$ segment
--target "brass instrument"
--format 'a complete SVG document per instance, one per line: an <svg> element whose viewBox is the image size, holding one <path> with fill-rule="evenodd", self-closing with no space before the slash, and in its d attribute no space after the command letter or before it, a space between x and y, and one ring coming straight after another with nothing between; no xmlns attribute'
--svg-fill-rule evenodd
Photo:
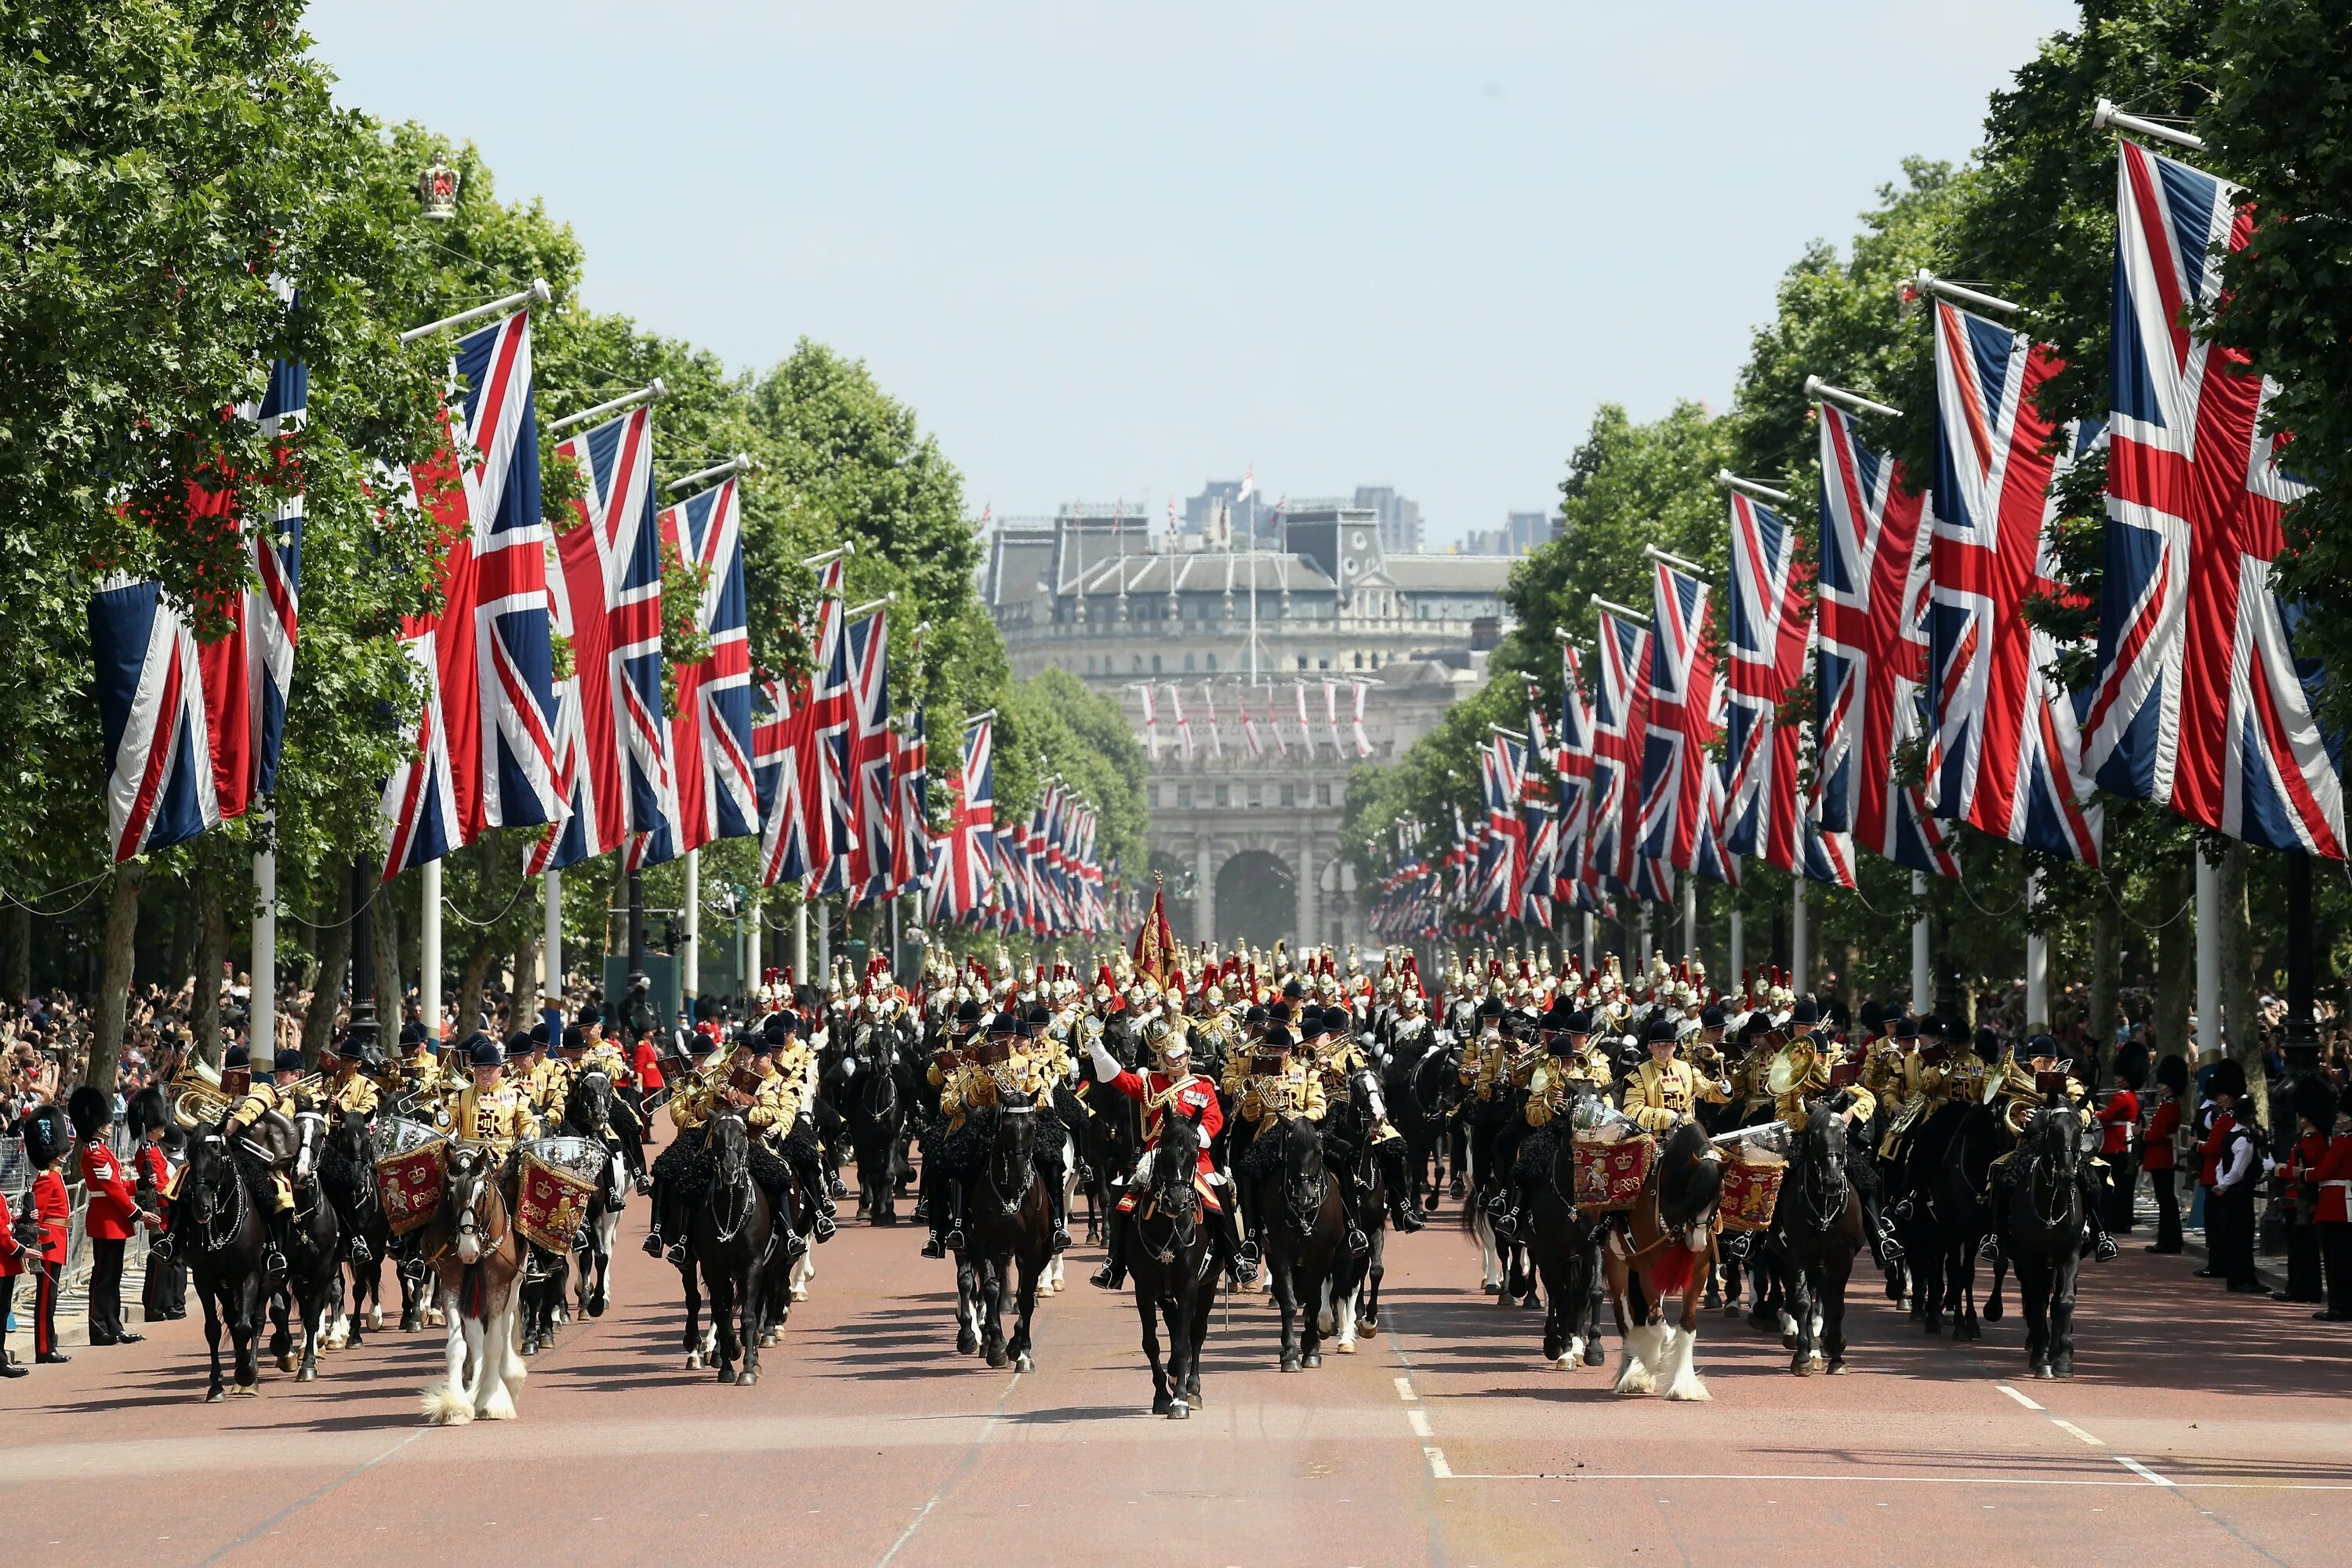
<svg viewBox="0 0 2352 1568"><path fill-rule="evenodd" d="M228 1098L222 1089L220 1071L199 1058L191 1057L170 1082L172 1114L177 1125L187 1131L215 1122L230 1109Z"/></svg>
<svg viewBox="0 0 2352 1568"><path fill-rule="evenodd" d="M1773 1056L1767 1072L1767 1084L1772 1095L1777 1099L1791 1092L1809 1081L1817 1058L1815 1050L1809 1039L1799 1039L1789 1044Z"/></svg>
<svg viewBox="0 0 2352 1568"><path fill-rule="evenodd" d="M2002 1113L2003 1122L2012 1136L2022 1137L2028 1121L2038 1108L2039 1101L2029 1098L2017 1098L2010 1100Z"/></svg>
<svg viewBox="0 0 2352 1568"><path fill-rule="evenodd" d="M1979 1103L1990 1106L1996 1099L2005 1097L2038 1100L2033 1075L2017 1064L2013 1058L2004 1058L1998 1070L1986 1072Z"/></svg>

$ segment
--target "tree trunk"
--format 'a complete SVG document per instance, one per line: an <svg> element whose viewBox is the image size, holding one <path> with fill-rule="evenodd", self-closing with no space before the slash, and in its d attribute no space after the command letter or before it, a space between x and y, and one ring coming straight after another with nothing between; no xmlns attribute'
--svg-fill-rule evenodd
<svg viewBox="0 0 2352 1568"><path fill-rule="evenodd" d="M484 993L496 953L496 944L486 928L474 935L461 967L458 979L456 1037L461 1040L470 1035L483 1014Z"/></svg>
<svg viewBox="0 0 2352 1568"><path fill-rule="evenodd" d="M310 1005L303 1021L301 1040L304 1063L316 1063L323 1047L331 1041L352 953L351 878L347 869L340 868L331 873L332 892L321 911L326 919L318 934L317 970Z"/></svg>
<svg viewBox="0 0 2352 1568"><path fill-rule="evenodd" d="M31 910L12 904L0 913L0 999L21 1005L30 992Z"/></svg>
<svg viewBox="0 0 2352 1568"><path fill-rule="evenodd" d="M2234 843L2215 868L2220 911L2219 951L2224 1037L2229 1054L2243 1067L2255 1119L2266 1128L2271 1128L2267 1078L2263 1058L2263 1037L2252 997L2252 942L2247 895L2248 850L2242 843Z"/></svg>
<svg viewBox="0 0 2352 1568"><path fill-rule="evenodd" d="M201 922L197 910L196 883L201 872L193 865L183 886L183 897L173 908L173 928L167 964L162 982L166 992L177 991L194 973L194 956Z"/></svg>
<svg viewBox="0 0 2352 1568"><path fill-rule="evenodd" d="M388 1044L395 1039L404 1019L403 1004L404 987L400 958L400 934L397 903L392 896L394 884L387 883L378 889L371 910L377 1016L382 1038Z"/></svg>
<svg viewBox="0 0 2352 1568"><path fill-rule="evenodd" d="M135 859L115 866L106 923L92 1045L81 1080L110 1093L114 1089L123 1037L128 997L132 973L140 901L146 873L144 861Z"/></svg>
<svg viewBox="0 0 2352 1568"><path fill-rule="evenodd" d="M2087 1040L2101 1064L2103 1081L2112 1069L2119 971L2122 915L2113 900L2103 891L2093 916L2089 958ZM2104 873L2094 868L2087 874L2100 879L2104 889Z"/></svg>
<svg viewBox="0 0 2352 1568"><path fill-rule="evenodd" d="M215 869L199 858L191 870L192 909L183 906L183 915L192 915L196 932L191 965L194 982L190 1008L190 1024L197 1056L216 1067L222 1059L220 998L223 963L227 951L226 920Z"/></svg>
<svg viewBox="0 0 2352 1568"><path fill-rule="evenodd" d="M2194 921L2183 907L2190 899L2192 872L2185 860L2164 868L2154 879L2155 908L2160 917L2168 917L2157 934L2156 990L2153 1025L2160 1055L2189 1056L2193 1067L2195 1059L2189 1049L2189 1021L2196 973Z"/></svg>
<svg viewBox="0 0 2352 1568"><path fill-rule="evenodd" d="M511 993L515 1018L519 1023L527 1015L535 1019L543 990L541 974L541 939L536 933L520 939L512 959L514 979Z"/></svg>

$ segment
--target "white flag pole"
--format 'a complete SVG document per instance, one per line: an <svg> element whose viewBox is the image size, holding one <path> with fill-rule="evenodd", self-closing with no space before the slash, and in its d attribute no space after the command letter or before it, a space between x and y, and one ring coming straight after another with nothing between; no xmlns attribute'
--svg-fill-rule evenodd
<svg viewBox="0 0 2352 1568"><path fill-rule="evenodd" d="M1911 992L1909 1010L1915 1016L1923 1014L1930 1005L1933 994L1930 969L1928 917L1922 912L1914 922L1912 934ZM1924 898L1926 890L1925 873L1914 871L1911 879L1911 889L1915 899Z"/></svg>
<svg viewBox="0 0 2352 1568"><path fill-rule="evenodd" d="M263 1068L275 1057L275 1019L277 867L274 848L262 848L252 857L257 901L251 928L249 1022L247 1040L250 1060ZM266 805L257 815L265 841L271 838L272 811Z"/></svg>
<svg viewBox="0 0 2352 1568"><path fill-rule="evenodd" d="M2048 940L2044 933L2029 931L2026 945L2026 1026L2029 1033L2046 1032L2050 1026L2048 987ZM2025 895L2029 920L2042 903L2042 878L2039 870L2030 872Z"/></svg>
<svg viewBox="0 0 2352 1568"><path fill-rule="evenodd" d="M420 868L420 1012L428 1035L438 1039L442 1033L442 864L437 858L425 863ZM460 1020L455 1037L461 1040L473 1030L471 1021Z"/></svg>
<svg viewBox="0 0 2352 1568"><path fill-rule="evenodd" d="M2195 1038L2197 1049L2189 1053L2192 1067L2204 1049L2225 1049L2221 1017L2221 971L2218 945L2221 921L2218 870L2201 853L2192 851L2194 866L2195 972L2197 1014ZM2186 1047L2187 1042L2175 1043Z"/></svg>
<svg viewBox="0 0 2352 1568"><path fill-rule="evenodd" d="M688 851L684 858L684 951L679 959L683 1008L689 1023L699 1018L699 848Z"/></svg>

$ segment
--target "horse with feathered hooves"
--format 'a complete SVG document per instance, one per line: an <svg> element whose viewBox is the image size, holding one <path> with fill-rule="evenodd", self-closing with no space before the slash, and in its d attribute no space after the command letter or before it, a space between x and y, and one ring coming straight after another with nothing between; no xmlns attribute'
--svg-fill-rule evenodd
<svg viewBox="0 0 2352 1568"><path fill-rule="evenodd" d="M1710 1397L1694 1367L1699 1301L1716 1255L1715 1224L1722 1185L1721 1165L1700 1125L1685 1120L1667 1137L1622 1228L1612 1227L1601 1258L1616 1323L1624 1347L1614 1391L1621 1394L1660 1392L1669 1400L1705 1400ZM1666 1320L1665 1302L1680 1297L1678 1320Z"/></svg>
<svg viewBox="0 0 2352 1568"><path fill-rule="evenodd" d="M512 1224L513 1203L500 1152L483 1144L453 1142L448 1147L443 1203L424 1233L424 1255L434 1268L447 1329L445 1379L424 1391L425 1417L433 1425L460 1425L475 1419L505 1420L517 1415L515 1399L527 1373L516 1343L517 1300L522 1264L521 1241Z"/></svg>

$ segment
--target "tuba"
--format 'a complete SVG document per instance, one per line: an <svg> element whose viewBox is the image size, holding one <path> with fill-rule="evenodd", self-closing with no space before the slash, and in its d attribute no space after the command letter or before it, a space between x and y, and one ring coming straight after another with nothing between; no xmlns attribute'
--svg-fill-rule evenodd
<svg viewBox="0 0 2352 1568"><path fill-rule="evenodd" d="M227 1095L222 1090L220 1071L200 1058L191 1057L170 1082L171 1110L174 1122L187 1131L215 1122L231 1108Z"/></svg>
<svg viewBox="0 0 2352 1568"><path fill-rule="evenodd" d="M1774 1055L1767 1070L1767 1085L1776 1100L1796 1090L1808 1082L1816 1061L1816 1053L1809 1038L1793 1041Z"/></svg>

